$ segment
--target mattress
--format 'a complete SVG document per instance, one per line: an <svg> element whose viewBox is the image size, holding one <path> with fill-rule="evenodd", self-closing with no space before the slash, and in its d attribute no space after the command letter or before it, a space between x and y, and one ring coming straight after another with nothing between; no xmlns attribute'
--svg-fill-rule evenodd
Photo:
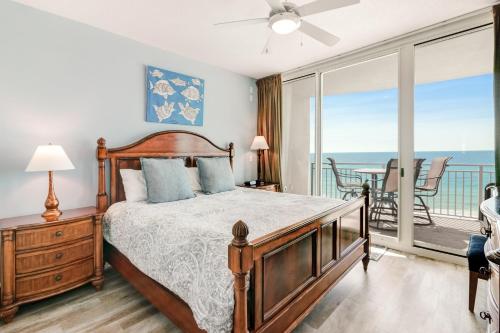
<svg viewBox="0 0 500 333"><path fill-rule="evenodd" d="M145 202L121 202L113 204L107 211L104 217L104 238L121 252L141 271L176 294L190 306L198 326L210 333L231 331L234 305L233 276L228 268L227 247L232 239L231 229L236 221L243 220L249 227L249 241L341 205L344 201L325 198L271 192L242 188L236 190L210 195L201 195L191 199L159 204L149 204Z"/></svg>

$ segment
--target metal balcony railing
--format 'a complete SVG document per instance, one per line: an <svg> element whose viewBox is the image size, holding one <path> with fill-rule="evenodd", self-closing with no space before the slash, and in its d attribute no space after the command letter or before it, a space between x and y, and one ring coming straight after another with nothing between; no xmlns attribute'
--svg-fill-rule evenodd
<svg viewBox="0 0 500 333"><path fill-rule="evenodd" d="M446 169L440 184L438 192L436 196L429 198L424 198L424 201L430 210L431 214L436 214L460 217L473 218L478 218L478 206L483 200L485 185L494 181L495 176L494 165L490 164L456 164L450 163ZM342 195L337 188L335 178L330 163L323 163L322 168L322 195L328 197L341 199ZM353 170L361 168L385 168L387 163L343 163L337 162L337 166L340 171L352 175L356 174ZM315 163L311 163L310 174L311 180L314 179L315 171ZM424 173L429 169L430 165L424 163L422 167L422 173ZM310 181L311 187L311 194L313 191L314 181ZM368 176L361 174L364 179ZM381 180L383 175L378 175Z"/></svg>

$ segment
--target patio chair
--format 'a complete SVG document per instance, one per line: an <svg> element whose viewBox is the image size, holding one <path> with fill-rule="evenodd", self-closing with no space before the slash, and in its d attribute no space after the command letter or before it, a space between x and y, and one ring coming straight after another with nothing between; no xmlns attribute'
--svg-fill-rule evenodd
<svg viewBox="0 0 500 333"><path fill-rule="evenodd" d="M373 189L373 205L370 212L370 221L377 220L377 227L378 229L381 222L397 222L397 219L391 220L381 218L381 214L397 217L398 206L396 201L398 190L398 159L390 159L387 164L385 173L382 182L382 186L378 189Z"/></svg>
<svg viewBox="0 0 500 333"><path fill-rule="evenodd" d="M335 160L332 158L326 158L330 161L333 172L335 176L337 188L342 195L343 193L342 200L346 200L347 196L350 195L352 199L354 197L358 197L362 190L362 178L358 175L354 175L338 170ZM344 180L345 179L348 181L344 182Z"/></svg>
<svg viewBox="0 0 500 333"><path fill-rule="evenodd" d="M381 222L386 222L397 223L397 217L398 205L396 201L398 194L398 159L390 159L386 167L386 172L385 172L382 185L380 189L375 189L374 202L370 214L370 221L373 221L373 214L377 223L377 227L378 229ZM422 165L425 159L414 159L413 167L414 169L414 182L416 183L420 173ZM393 217L393 220L383 219L380 217L383 215L389 215Z"/></svg>
<svg viewBox="0 0 500 333"><path fill-rule="evenodd" d="M435 196L438 192L440 183L446 169L448 162L452 157L439 157L433 159L431 163L430 169L425 173L424 172L423 178L419 178L418 181L423 181L423 185L415 185L415 198L419 200L420 202L415 203L414 211L425 211L429 224L433 224L433 222L429 212L429 207L425 203L424 198L430 198ZM425 216L416 215L415 217L425 219Z"/></svg>

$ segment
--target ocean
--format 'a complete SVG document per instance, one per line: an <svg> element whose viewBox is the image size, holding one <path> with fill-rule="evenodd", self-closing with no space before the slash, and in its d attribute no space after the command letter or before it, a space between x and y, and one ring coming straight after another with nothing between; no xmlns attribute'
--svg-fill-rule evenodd
<svg viewBox="0 0 500 333"><path fill-rule="evenodd" d="M494 151L490 150L482 151L416 151L416 158L424 158L423 171L427 170L433 158L448 156L452 157L440 183L439 190L436 196L426 199L426 203L430 208L432 213L474 218L478 216L478 207L482 198L480 194L486 184L493 182L495 177L494 166ZM381 168L385 166L390 158L397 158L397 152L354 152L352 153L323 153L322 192L324 196L340 198L341 194L336 187L335 178L326 158L330 157L334 158L340 168L354 175L354 169L369 167L374 168ZM312 163L315 155L310 156ZM361 176L366 178L366 174Z"/></svg>

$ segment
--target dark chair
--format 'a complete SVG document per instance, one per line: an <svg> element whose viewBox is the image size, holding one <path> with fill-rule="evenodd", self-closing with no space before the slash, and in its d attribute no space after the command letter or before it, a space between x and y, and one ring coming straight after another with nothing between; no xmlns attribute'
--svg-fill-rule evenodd
<svg viewBox="0 0 500 333"><path fill-rule="evenodd" d="M345 200L349 194L351 197L358 197L362 190L362 178L358 175L354 175L338 170L335 160L332 158L327 158L331 164L332 170L335 176L337 188L341 194L343 193L342 199ZM348 181L344 182L344 180L345 179Z"/></svg>
<svg viewBox="0 0 500 333"><path fill-rule="evenodd" d="M484 246L487 240L487 237L482 235L476 235L472 234L474 235L470 235L468 249L467 254L469 273L469 311L474 312L474 309L477 289L478 279L488 280L489 276L488 261L484 253Z"/></svg>
<svg viewBox="0 0 500 333"><path fill-rule="evenodd" d="M474 312L475 301L477 289L478 279L488 280L490 276L489 265L484 252L484 247L487 240L491 234L491 223L486 217L480 214L480 221L482 221L481 233L485 235L471 235L469 239L469 245L467 253L469 272L469 311ZM486 200L492 197L498 196L498 187L493 183L485 185L484 198Z"/></svg>
<svg viewBox="0 0 500 333"><path fill-rule="evenodd" d="M439 157L433 159L431 163L430 169L426 172L422 178L417 179L417 182L422 180L423 184L420 185L416 184L415 189L415 198L421 202L419 203L415 203L414 211L425 211L429 224L434 224L430 215L429 208L424 201L423 197L429 198L433 197L438 193L440 184L448 163L451 157ZM416 218L421 218L425 219L424 216L415 215Z"/></svg>

